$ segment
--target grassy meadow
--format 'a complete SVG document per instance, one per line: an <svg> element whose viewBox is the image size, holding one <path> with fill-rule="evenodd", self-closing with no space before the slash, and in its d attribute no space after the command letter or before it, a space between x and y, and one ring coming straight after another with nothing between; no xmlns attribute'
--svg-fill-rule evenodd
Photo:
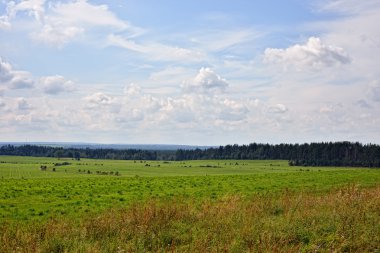
<svg viewBox="0 0 380 253"><path fill-rule="evenodd" d="M223 160L205 161L128 161L83 159L79 161L68 159L0 156L0 246L0 252L141 252L147 251L208 252L342 252L380 252L380 170L364 168L290 167L286 161L227 161ZM41 170L41 166L46 166L46 170Z"/></svg>

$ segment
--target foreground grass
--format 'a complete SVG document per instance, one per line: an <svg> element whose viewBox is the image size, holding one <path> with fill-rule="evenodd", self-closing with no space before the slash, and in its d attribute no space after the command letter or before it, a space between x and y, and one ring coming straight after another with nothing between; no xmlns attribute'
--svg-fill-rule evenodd
<svg viewBox="0 0 380 253"><path fill-rule="evenodd" d="M66 159L2 156L0 160L0 252L214 252L380 252L380 170L361 168L319 168L289 167L286 161L185 161L181 162L92 160L88 159L76 161ZM41 165L47 166L47 171L40 171Z"/></svg>
<svg viewBox="0 0 380 253"><path fill-rule="evenodd" d="M83 216L80 220L71 220L64 217L26 224L13 222L0 224L0 252L158 252L317 252L380 252L380 186L369 188L358 188L354 183L340 188L321 194L296 192L292 193L285 191L280 194L256 194L248 198L237 195L231 195L215 200L191 201L179 198L170 200L152 200L136 203L126 208L110 209L96 215Z"/></svg>

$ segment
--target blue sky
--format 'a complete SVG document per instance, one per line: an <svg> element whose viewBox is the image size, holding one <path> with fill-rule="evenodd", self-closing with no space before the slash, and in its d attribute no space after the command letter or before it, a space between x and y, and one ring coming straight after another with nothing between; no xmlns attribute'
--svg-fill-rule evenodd
<svg viewBox="0 0 380 253"><path fill-rule="evenodd" d="M284 1L200 1L149 0L143 1L35 0L0 1L0 140L5 141L63 141L117 143L155 143L209 145L260 142L278 143L285 142L293 143L343 140L380 143L380 74L377 66L380 55L380 31L376 26L380 21L380 2L369 0L359 4L354 0Z"/></svg>

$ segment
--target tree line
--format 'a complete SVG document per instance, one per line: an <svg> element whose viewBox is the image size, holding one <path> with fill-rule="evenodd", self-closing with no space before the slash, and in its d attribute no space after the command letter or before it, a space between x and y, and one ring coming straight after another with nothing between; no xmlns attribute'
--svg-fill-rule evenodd
<svg viewBox="0 0 380 253"><path fill-rule="evenodd" d="M224 159L249 160L289 160L289 165L298 166L341 166L380 167L380 146L375 144L363 144L356 142L320 142L322 143L288 144L262 144L254 143L247 145L228 145L215 148L186 150L181 149L169 151L167 150L150 150L128 149L121 150L117 149L92 149L66 148L45 146L29 145L16 146L10 145L5 145L0 147L0 155L34 156L39 157L65 157L79 160L81 158L106 159L135 160L201 160Z"/></svg>
<svg viewBox="0 0 380 253"><path fill-rule="evenodd" d="M175 151L160 151L148 150L126 149L108 149L98 148L94 149L86 148L85 149L79 148L68 148L47 146L31 145L22 145L18 146L10 145L5 145L0 147L0 155L26 156L43 157L72 158L78 160L81 158L104 159L133 160L174 160Z"/></svg>
<svg viewBox="0 0 380 253"><path fill-rule="evenodd" d="M217 148L212 148L204 150L178 150L176 153L176 160L207 159L232 159L243 160L247 159L252 160L289 160L289 165L296 166L344 166L367 167L380 167L380 146L375 144L368 144L364 145L357 142L321 142L323 143L287 144L278 144L274 145L253 143L248 145L228 145Z"/></svg>

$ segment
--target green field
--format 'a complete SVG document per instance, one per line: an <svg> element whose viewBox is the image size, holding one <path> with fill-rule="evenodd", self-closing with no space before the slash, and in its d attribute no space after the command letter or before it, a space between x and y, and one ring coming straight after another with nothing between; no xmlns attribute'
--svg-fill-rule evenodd
<svg viewBox="0 0 380 253"><path fill-rule="evenodd" d="M342 168L292 167L288 166L286 161L185 161L181 162L165 161L131 161L83 159L79 161L68 159L0 156L0 220L5 221L22 221L45 220L52 217L66 217L79 218L88 213L97 213L108 208L125 207L137 202L144 202L153 199L163 201L178 199L189 201L217 200L227 196L236 195L248 197L258 194L277 194L285 191L298 192L323 192L352 183L365 187L374 186L380 184L380 170L376 169L356 168ZM46 171L41 171L40 165L46 166Z"/></svg>
<svg viewBox="0 0 380 253"><path fill-rule="evenodd" d="M364 168L290 167L286 161L236 161L224 160L202 161L130 161L82 159L78 161L69 159L0 156L0 252L197 252L380 252L380 170Z"/></svg>

